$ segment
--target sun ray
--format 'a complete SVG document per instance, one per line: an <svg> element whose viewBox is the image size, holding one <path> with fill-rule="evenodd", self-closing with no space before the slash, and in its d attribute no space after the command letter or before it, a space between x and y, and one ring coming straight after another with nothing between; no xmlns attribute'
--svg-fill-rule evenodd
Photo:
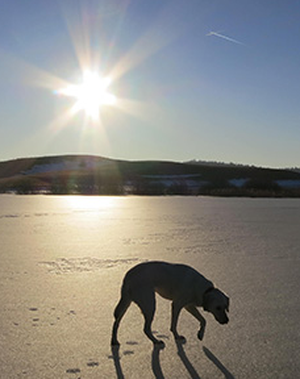
<svg viewBox="0 0 300 379"><path fill-rule="evenodd" d="M0 57L2 65L6 64L5 65L10 68L10 70L14 72L14 75L12 79L15 83L20 83L27 86L34 87L39 87L54 91L58 88L63 87L68 85L68 82L60 77L59 77L48 71L42 69L32 64L27 62L20 58L0 49Z"/></svg>
<svg viewBox="0 0 300 379"><path fill-rule="evenodd" d="M130 99L122 98L118 98L118 100L116 104L116 108L125 113L136 118L147 120L149 113L151 114L152 113L158 111L158 106L153 103L152 103Z"/></svg>
<svg viewBox="0 0 300 379"><path fill-rule="evenodd" d="M75 53L77 59L82 72L83 72L86 67L91 67L92 63L91 48L91 34L90 27L89 18L87 10L83 5L84 4L80 2L78 7L72 7L61 4L64 17L69 34Z"/></svg>
<svg viewBox="0 0 300 379"><path fill-rule="evenodd" d="M163 5L156 18L152 21L151 25L135 42L132 46L115 64L109 74L114 81L120 78L130 71L137 67L175 41L178 36L183 34L185 28L182 23L179 22L176 14L183 13L186 7L185 1L178 1L176 5L172 3Z"/></svg>
<svg viewBox="0 0 300 379"><path fill-rule="evenodd" d="M131 48L131 49L124 54L116 63L110 72L110 76L115 80L120 78L133 69L160 51L166 46L173 40L175 36L174 34L166 33L162 32L161 27L156 28L154 25L153 27L140 37Z"/></svg>

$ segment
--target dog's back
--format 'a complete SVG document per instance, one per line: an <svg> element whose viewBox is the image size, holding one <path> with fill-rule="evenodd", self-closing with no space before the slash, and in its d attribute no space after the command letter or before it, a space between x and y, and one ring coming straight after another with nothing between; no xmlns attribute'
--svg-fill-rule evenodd
<svg viewBox="0 0 300 379"><path fill-rule="evenodd" d="M159 261L152 261L150 262L145 262L137 265L128 271L124 278L122 289L122 294L126 293L132 298L133 293L143 288L147 287L152 289L166 299L173 300L185 294L184 296L191 296L191 294L195 289L197 293L200 288L204 290L213 284L192 267L182 264L175 264Z"/></svg>

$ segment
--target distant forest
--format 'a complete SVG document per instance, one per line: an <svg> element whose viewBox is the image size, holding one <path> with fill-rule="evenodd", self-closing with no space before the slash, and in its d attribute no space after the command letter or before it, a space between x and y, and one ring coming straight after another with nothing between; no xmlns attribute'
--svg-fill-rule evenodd
<svg viewBox="0 0 300 379"><path fill-rule="evenodd" d="M300 173L296 169L290 170L257 168L252 166L217 164L194 161L185 163L158 161L121 161L93 156L59 156L55 157L27 158L4 162L0 162L0 193L30 194L55 194L116 195L149 195L153 196L168 195L177 195L188 196L193 195L216 196L279 197L300 197Z"/></svg>
<svg viewBox="0 0 300 379"><path fill-rule="evenodd" d="M45 194L68 195L72 194L93 195L147 195L151 196L174 195L189 196L193 195L237 197L300 197L300 188L282 188L274 182L261 180L249 180L245 185L238 187L224 183L202 185L197 189L189 187L183 180L170 185L159 182L150 181L144 178L138 177L131 180L130 183L122 181L122 178L110 177L102 178L101 181L89 176L76 178L56 177L48 186L41 186L40 182L35 178L26 178L16 181L12 187L0 186L0 193L6 193L27 194Z"/></svg>

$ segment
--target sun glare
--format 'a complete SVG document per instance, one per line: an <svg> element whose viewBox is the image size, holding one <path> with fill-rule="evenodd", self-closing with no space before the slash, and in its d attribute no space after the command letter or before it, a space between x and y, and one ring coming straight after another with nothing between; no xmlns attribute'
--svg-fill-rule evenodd
<svg viewBox="0 0 300 379"><path fill-rule="evenodd" d="M98 119L101 107L107 105L115 105L116 101L116 97L108 91L108 87L109 87L111 83L111 79L108 77L102 77L96 72L88 71L84 71L83 76L82 83L77 85L70 85L65 88L60 89L58 93L64 96L71 97L75 99L76 101L72 109L74 113L83 110L87 116L95 120Z"/></svg>
<svg viewBox="0 0 300 379"><path fill-rule="evenodd" d="M91 196L75 195L73 196L67 196L66 200L69 206L73 211L77 211L82 212L84 211L95 212L103 211L114 207L116 198L109 196Z"/></svg>

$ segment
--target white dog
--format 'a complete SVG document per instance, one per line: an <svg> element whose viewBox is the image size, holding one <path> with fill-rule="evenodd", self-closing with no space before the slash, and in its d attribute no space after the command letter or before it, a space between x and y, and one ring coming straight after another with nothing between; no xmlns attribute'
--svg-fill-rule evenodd
<svg viewBox="0 0 300 379"><path fill-rule="evenodd" d="M111 345L118 346L117 332L121 320L132 301L138 305L142 312L145 320L144 331L148 338L155 344L164 346L163 341L156 339L151 330L151 326L155 311L155 291L163 297L172 301L171 330L176 340L180 340L185 341L184 337L179 335L177 331L177 323L180 311L183 307L200 322L200 329L198 333L198 338L202 341L204 334L206 322L196 307L203 307L204 310L212 313L217 321L221 324L226 324L229 320L226 312L229 312L229 298L222 292L214 287L213 283L208 280L193 268L182 264L173 264L165 262L154 262L156 261L138 264L127 272L123 281L121 293L121 298L115 309L114 314L115 319L112 332Z"/></svg>

